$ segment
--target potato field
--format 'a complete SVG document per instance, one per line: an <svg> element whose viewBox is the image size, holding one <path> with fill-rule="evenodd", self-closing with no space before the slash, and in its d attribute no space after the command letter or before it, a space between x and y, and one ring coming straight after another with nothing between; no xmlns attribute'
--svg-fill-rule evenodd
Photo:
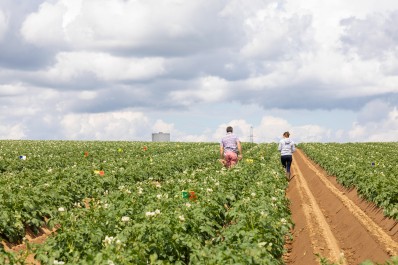
<svg viewBox="0 0 398 265"><path fill-rule="evenodd" d="M285 241L292 226L285 190L288 184L284 178L275 144L243 144L244 158L233 170L225 170L218 161L219 149L218 143L167 143L72 141L0 141L0 234L3 241L0 257L0 264L24 264L28 262L41 264L281 264ZM40 244L29 243L26 239L26 233L40 234L43 227L55 228L55 232ZM24 243L27 247L20 251L10 251L5 249Z"/></svg>

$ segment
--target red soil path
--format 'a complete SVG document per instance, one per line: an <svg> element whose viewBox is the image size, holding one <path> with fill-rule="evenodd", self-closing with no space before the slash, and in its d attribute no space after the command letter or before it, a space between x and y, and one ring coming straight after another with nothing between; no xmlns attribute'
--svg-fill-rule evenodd
<svg viewBox="0 0 398 265"><path fill-rule="evenodd" d="M293 232L293 240L287 246L288 252L285 258L286 265L301 264L305 265L320 264L320 257L325 258L329 261L338 264L359 264L367 259L383 265L392 256L398 255L398 226L397 222L384 216L382 210L360 198L355 189L347 190L337 183L335 177L329 175L321 168L308 159L300 149L293 156L292 172L294 177L290 182L287 192L287 196L291 202L292 217L295 224Z"/></svg>

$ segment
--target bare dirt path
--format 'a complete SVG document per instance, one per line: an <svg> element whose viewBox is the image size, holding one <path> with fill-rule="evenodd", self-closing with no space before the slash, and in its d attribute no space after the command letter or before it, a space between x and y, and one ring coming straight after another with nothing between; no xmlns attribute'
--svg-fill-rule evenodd
<svg viewBox="0 0 398 265"><path fill-rule="evenodd" d="M398 227L397 222L385 217L380 209L358 197L356 190L348 190L340 186L336 181L335 177L328 176L326 172L307 158L300 149L293 156L292 172L294 177L289 184L287 195L291 202L292 217L295 224L292 242L288 245L289 252L285 258L286 264L301 264L305 265L320 264L320 256L338 264L359 264L365 260L369 260L379 263L383 263L391 257L398 255Z"/></svg>

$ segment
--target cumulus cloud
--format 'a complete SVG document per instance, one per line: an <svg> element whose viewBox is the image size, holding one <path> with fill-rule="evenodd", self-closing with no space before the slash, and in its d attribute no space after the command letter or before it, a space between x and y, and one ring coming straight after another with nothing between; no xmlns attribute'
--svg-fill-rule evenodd
<svg viewBox="0 0 398 265"><path fill-rule="evenodd" d="M363 107L361 111L359 112L357 120L349 131L348 134L350 141L355 141L359 142L368 141L398 141L398 113L397 106L391 106L386 102L377 100L369 103Z"/></svg>
<svg viewBox="0 0 398 265"><path fill-rule="evenodd" d="M142 113L130 111L120 111L118 112L91 114L69 114L64 116L60 122L60 124L63 128L63 134L66 139L79 140L137 140L145 137L144 133L148 131L149 124L148 123L148 118Z"/></svg>
<svg viewBox="0 0 398 265"><path fill-rule="evenodd" d="M294 125L285 119L273 116L263 116L259 124L250 124L244 120L232 120L228 123L223 124L219 126L213 135L213 139L217 140L217 139L222 137L226 133L225 131L227 126L232 126L234 129L234 133L239 136L242 142L251 142L252 140L257 143L266 142L277 142L281 139L284 132L289 131L293 140L297 143L304 142L324 142L329 141L332 139L336 141L340 139L339 132L334 132L327 128L315 124L301 125Z"/></svg>
<svg viewBox="0 0 398 265"><path fill-rule="evenodd" d="M182 90L175 91L171 91L170 94L171 99L183 105L188 105L196 103L215 102L225 99L225 95L227 94L228 82L220 78L212 76L208 76L199 79L198 81L194 83L191 89L187 88Z"/></svg>
<svg viewBox="0 0 398 265"><path fill-rule="evenodd" d="M366 17L367 18L361 19L354 17L347 18L342 20L341 23L344 29L344 33L341 37L342 46L345 51L354 53L365 59L369 59L383 57L392 52L397 56L397 55L398 30L395 25L398 23L398 10L394 10L386 14L371 14Z"/></svg>
<svg viewBox="0 0 398 265"><path fill-rule="evenodd" d="M179 0L151 1L93 0L31 0L5 0L0 3L0 100L1 125L15 128L17 137L71 139L125 139L122 132L126 131L131 137L149 137L152 130L170 130L175 140L198 141L217 141L226 132L224 127L231 123L243 140L248 141L252 127L255 141L276 141L286 129L299 141L339 141L372 138L364 136L369 132L376 137L388 138L377 128L382 128L386 132L394 132L394 109L398 104L398 61L397 38L398 6L396 1L388 0L381 5L375 0L332 1L323 3L313 0L257 0L185 1ZM357 113L352 126L337 123L341 111ZM305 118L297 117L293 122L288 115L282 117L273 114L283 110L291 113L308 110ZM320 120L318 113L326 110L336 116L328 121ZM243 113L247 106L256 106L256 113ZM106 123L116 128L114 132ZM128 122L136 124L127 126Z"/></svg>
<svg viewBox="0 0 398 265"><path fill-rule="evenodd" d="M286 16L286 12L280 8L278 3L272 3L265 9L260 10L256 12L255 16L247 18L245 22L246 33L248 37L248 42L242 47L241 52L244 57L259 60L277 60L281 58L286 59L297 56L299 52L309 51L312 47L313 38L311 28L311 16L306 15L302 16L294 15L290 16Z"/></svg>
<svg viewBox="0 0 398 265"><path fill-rule="evenodd" d="M397 107L394 107L388 114L386 118L380 121L363 124L358 123L354 123L352 127L348 133L349 141L356 142L394 142L398 141L398 112Z"/></svg>
<svg viewBox="0 0 398 265"><path fill-rule="evenodd" d="M280 118L272 116L263 117L259 126L255 127L255 132L256 138L262 139L260 141L271 142L276 142L281 139L284 132L289 131L291 135L291 138L297 142L315 142L326 141L331 138L331 132L327 129L315 124L301 125L299 126L290 124L287 120Z"/></svg>
<svg viewBox="0 0 398 265"><path fill-rule="evenodd" d="M239 120L232 120L227 123L224 123L218 126L217 130L215 132L212 137L215 141L220 141L220 140L226 133L226 129L229 125L233 127L233 133L237 135L239 137L240 141L248 142L250 139L250 134L252 125L247 122L248 121L241 119L237 119Z"/></svg>
<svg viewBox="0 0 398 265"><path fill-rule="evenodd" d="M3 39L8 28L8 19L5 13L0 9L0 42L4 40Z"/></svg>
<svg viewBox="0 0 398 265"><path fill-rule="evenodd" d="M22 125L17 123L18 124L13 123L15 124L1 124L0 127L0 139L7 140L13 140L26 139L27 136L25 132L27 130Z"/></svg>
<svg viewBox="0 0 398 265"><path fill-rule="evenodd" d="M10 97L15 96L22 95L27 92L27 90L22 84L18 84L7 84L1 85L0 83L0 97Z"/></svg>
<svg viewBox="0 0 398 265"><path fill-rule="evenodd" d="M359 123L364 124L371 122L379 122L387 118L389 114L389 113L392 108L389 103L381 100L375 100L365 104L358 114L358 118L357 119Z"/></svg>
<svg viewBox="0 0 398 265"><path fill-rule="evenodd" d="M170 124L165 122L162 120L157 120L152 127L153 128L153 132L159 132L168 133L172 133L174 130L174 124Z"/></svg>
<svg viewBox="0 0 398 265"><path fill-rule="evenodd" d="M43 71L38 72L36 78L42 78L48 82L57 82L68 83L80 78L84 79L85 76L94 76L96 79L104 81L115 81L138 80L157 77L161 75L165 70L163 65L164 63L164 58L128 58L116 57L105 53L83 52L61 52L56 57L56 64L52 67Z"/></svg>
<svg viewBox="0 0 398 265"><path fill-rule="evenodd" d="M227 28L223 26L223 20L217 16L225 1L218 2L210 1L198 1L182 2L174 0L165 1L161 3L149 1L106 1L102 0L72 1L61 0L53 3L43 3L38 11L32 14L26 19L21 31L26 40L37 45L59 45L63 44L74 47L98 49L111 49L119 48L129 50L135 50L150 51L154 53L173 51L172 53L184 53L207 47L212 47L228 40L228 35L224 33ZM48 35L47 32L54 32L54 35ZM208 16L212 19L203 19ZM218 22L213 25L214 19Z"/></svg>

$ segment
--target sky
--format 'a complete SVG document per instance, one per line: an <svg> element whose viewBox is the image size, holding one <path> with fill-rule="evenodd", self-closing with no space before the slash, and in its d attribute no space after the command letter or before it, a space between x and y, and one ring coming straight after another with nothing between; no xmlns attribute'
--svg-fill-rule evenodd
<svg viewBox="0 0 398 265"><path fill-rule="evenodd" d="M151 141L153 132L170 133L171 142L218 142L230 124L241 141L266 142L277 142L285 131L289 131L294 142L383 142L398 141L398 0L287 0L283 1L265 0L161 0L0 0L0 139L59 140L106 140Z"/></svg>

